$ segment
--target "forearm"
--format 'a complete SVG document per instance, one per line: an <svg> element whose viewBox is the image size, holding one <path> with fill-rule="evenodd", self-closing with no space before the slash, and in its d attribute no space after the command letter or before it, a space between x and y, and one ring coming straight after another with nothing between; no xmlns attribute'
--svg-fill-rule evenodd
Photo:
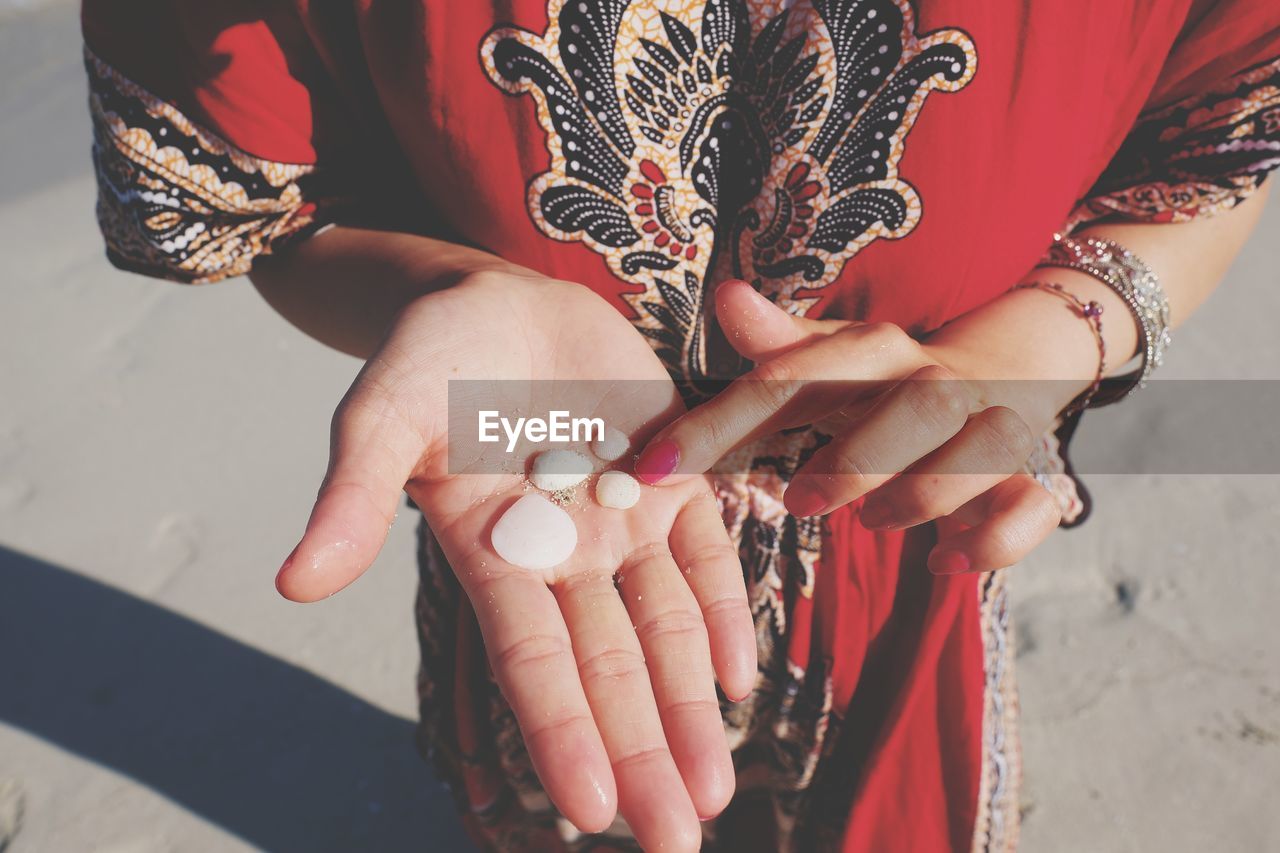
<svg viewBox="0 0 1280 853"><path fill-rule="evenodd" d="M487 252L435 239L410 234L334 226L280 255L266 258L256 264L250 278L265 300L279 313L305 333L330 346L363 359L372 354L394 320L408 304L419 297L450 286L475 273L490 271L522 275L531 274Z"/></svg>
<svg viewBox="0 0 1280 853"><path fill-rule="evenodd" d="M1050 382L1024 383L1025 392L1036 396L1024 404L1037 421L1046 421L1092 383L1098 366L1099 348L1087 324L1064 302L1040 290L1013 290L945 326L928 342L982 375L974 378L1001 380L1055 380ZM1265 188L1229 212L1178 224L1113 224L1089 228L1081 235L1110 239L1126 246L1156 271L1169 300L1173 325L1180 325L1214 291L1255 226L1265 202ZM1121 373L1137 351L1138 329L1126 304L1105 284L1082 272L1052 267L1032 270L1024 280L1057 283L1086 303L1093 300L1103 307L1103 334L1107 351L1106 372L1110 375Z"/></svg>

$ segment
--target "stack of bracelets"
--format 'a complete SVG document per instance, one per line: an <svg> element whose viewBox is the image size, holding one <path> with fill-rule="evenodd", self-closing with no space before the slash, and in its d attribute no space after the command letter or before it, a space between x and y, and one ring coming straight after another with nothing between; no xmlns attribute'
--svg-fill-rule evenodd
<svg viewBox="0 0 1280 853"><path fill-rule="evenodd" d="M1118 295L1130 309L1138 329L1138 352L1142 362L1135 371L1103 383L1106 367L1106 349L1102 333L1101 306L1094 302L1085 303L1056 283L1030 282L1017 287L1040 289L1055 295L1072 305L1084 320L1089 322L1099 348L1099 367L1093 383L1064 412L1064 416L1077 413L1086 408L1102 406L1119 401L1144 385L1154 370L1162 365L1164 352L1170 341L1170 315L1168 302L1156 274L1140 259L1131 252L1113 241L1092 238L1078 239L1055 235L1054 243L1039 266L1066 268L1084 273L1104 283Z"/></svg>

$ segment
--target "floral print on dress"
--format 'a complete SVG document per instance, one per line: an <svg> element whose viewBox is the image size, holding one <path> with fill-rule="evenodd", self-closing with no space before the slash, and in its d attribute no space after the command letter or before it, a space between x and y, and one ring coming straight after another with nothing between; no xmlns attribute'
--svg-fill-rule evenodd
<svg viewBox="0 0 1280 853"><path fill-rule="evenodd" d="M1071 216L1070 229L1109 219L1157 222L1181 222L1231 209L1260 188L1270 171L1280 167L1280 57L1234 75L1209 90L1142 115L1107 169Z"/></svg>
<svg viewBox="0 0 1280 853"><path fill-rule="evenodd" d="M900 239L912 231L921 217L921 197L898 170L906 139L931 91L957 92L973 78L977 63L972 41L958 28L917 34L914 13L907 0L813 0L809 2L746 2L742 0L551 0L545 33L500 26L482 42L481 59L491 80L512 95L532 94L550 157L549 168L530 182L527 202L538 229L560 241L581 241L603 256L613 275L636 286L627 296L638 322L677 379L698 380L710 371L705 298L709 286L728 278L744 278L792 313L804 313L856 253L876 239Z"/></svg>
<svg viewBox="0 0 1280 853"><path fill-rule="evenodd" d="M314 166L281 163L254 157L199 126L171 104L145 91L87 50L84 58L90 81L90 108L94 130L94 159L98 190L97 214L110 262L123 269L186 283L212 282L248 273L255 259L279 247L285 240L311 233L320 223L316 213L323 203L314 197Z"/></svg>

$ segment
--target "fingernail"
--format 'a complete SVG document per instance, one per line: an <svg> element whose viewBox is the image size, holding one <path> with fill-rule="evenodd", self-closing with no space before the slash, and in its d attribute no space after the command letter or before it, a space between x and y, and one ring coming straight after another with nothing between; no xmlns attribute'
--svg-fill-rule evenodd
<svg viewBox="0 0 1280 853"><path fill-rule="evenodd" d="M730 702L737 703L743 700L753 692L754 687L748 689L740 694L732 694L722 685L720 685L722 693Z"/></svg>
<svg viewBox="0 0 1280 853"><path fill-rule="evenodd" d="M284 560L277 572L277 577L291 567L301 543L299 543Z"/></svg>
<svg viewBox="0 0 1280 853"><path fill-rule="evenodd" d="M746 283L741 279L731 278L724 281L716 287L716 292L717 294L726 287L733 284Z"/></svg>
<svg viewBox="0 0 1280 853"><path fill-rule="evenodd" d="M931 555L928 561L928 566L931 572L941 575L953 575L968 572L971 567L970 559L963 553L959 551L940 551Z"/></svg>
<svg viewBox="0 0 1280 853"><path fill-rule="evenodd" d="M870 529L891 527L893 523L889 507L882 503L865 504L859 516L863 526Z"/></svg>
<svg viewBox="0 0 1280 853"><path fill-rule="evenodd" d="M666 439L650 444L641 454L634 465L635 475L646 484L655 485L676 471L680 458L679 448L674 441Z"/></svg>
<svg viewBox="0 0 1280 853"><path fill-rule="evenodd" d="M793 487L787 490L784 495L784 503L792 514L799 517L809 517L819 515L826 506L826 499L818 493L806 489Z"/></svg>

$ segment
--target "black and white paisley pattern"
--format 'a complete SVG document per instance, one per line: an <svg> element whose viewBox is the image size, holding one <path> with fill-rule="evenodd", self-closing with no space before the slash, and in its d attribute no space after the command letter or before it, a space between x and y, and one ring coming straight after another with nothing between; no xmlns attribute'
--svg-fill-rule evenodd
<svg viewBox="0 0 1280 853"><path fill-rule="evenodd" d="M1280 58L1275 58L1233 75L1207 91L1143 114L1106 170L1073 213L1068 226L1072 229L1110 219L1159 222L1181 222L1231 209L1258 190L1272 170L1280 167Z"/></svg>
<svg viewBox="0 0 1280 853"><path fill-rule="evenodd" d="M922 203L915 189L897 173L905 141L929 92L959 90L976 70L976 52L965 33L952 29L917 36L912 8L906 0L816 0L794 3L729 0L552 0L544 34L503 26L485 38L480 54L489 78L511 94L533 94L547 139L551 167L531 181L528 203L537 226L554 239L584 242L604 257L614 275L642 289L627 296L676 379L692 384L709 375L734 376L743 366L712 351L704 296L710 282L744 277L791 312L803 312L840 273L846 261L875 239L905 237L920 219Z"/></svg>
<svg viewBox="0 0 1280 853"><path fill-rule="evenodd" d="M311 232L321 224L318 211L337 200L319 188L314 166L281 163L252 156L191 121L174 106L138 86L86 49L85 61L90 83L90 108L94 130L94 160L98 189L97 214L111 263L123 269L186 283L207 283L247 273L255 259L279 247L285 241Z"/></svg>

